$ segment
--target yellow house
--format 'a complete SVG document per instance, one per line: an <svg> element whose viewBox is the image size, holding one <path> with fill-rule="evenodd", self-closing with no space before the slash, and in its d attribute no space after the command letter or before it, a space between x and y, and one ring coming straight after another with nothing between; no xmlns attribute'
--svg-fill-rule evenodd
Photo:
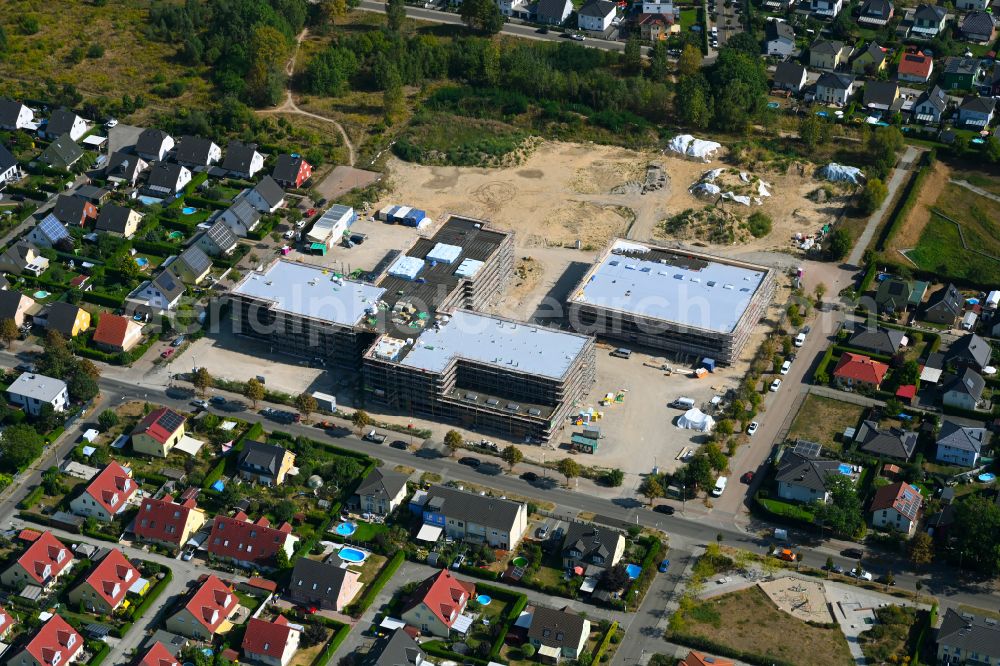
<svg viewBox="0 0 1000 666"><path fill-rule="evenodd" d="M72 338L89 329L91 324L91 314L81 307L64 302L57 302L50 305L44 316L47 330L54 330L68 338Z"/></svg>
<svg viewBox="0 0 1000 666"><path fill-rule="evenodd" d="M861 53L854 58L851 64L851 71L855 74L861 75L863 74L874 75L881 71L885 70L887 61L886 51L875 42L871 42Z"/></svg>
<svg viewBox="0 0 1000 666"><path fill-rule="evenodd" d="M138 570L127 560L120 550L112 549L93 569L79 585L69 592L69 601L75 605L83 604L87 609L100 614L110 614L124 604L126 595L141 577Z"/></svg>
<svg viewBox="0 0 1000 666"><path fill-rule="evenodd" d="M162 407L151 412L143 418L132 432L132 443L134 451L157 457L166 457L177 444L185 434L185 420L183 416L168 408Z"/></svg>
<svg viewBox="0 0 1000 666"><path fill-rule="evenodd" d="M166 630L197 640L209 641L217 634L226 633L233 628L230 618L239 607L238 600L232 588L214 575L210 574L192 595L184 606L166 620Z"/></svg>
<svg viewBox="0 0 1000 666"><path fill-rule="evenodd" d="M206 522L206 516L203 510L198 509L194 497L176 503L171 495L167 495L160 499L146 498L142 500L134 525L134 531L138 539L176 550L180 549Z"/></svg>

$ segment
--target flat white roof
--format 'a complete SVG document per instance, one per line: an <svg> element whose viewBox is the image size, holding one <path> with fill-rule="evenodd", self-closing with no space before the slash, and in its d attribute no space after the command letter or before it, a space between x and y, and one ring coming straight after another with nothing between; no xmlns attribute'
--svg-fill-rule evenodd
<svg viewBox="0 0 1000 666"><path fill-rule="evenodd" d="M458 310L446 321L447 317L441 316L439 328L425 330L399 364L434 372L442 372L453 358L462 358L519 372L557 379L562 378L588 341L588 337L524 323L517 323L465 310Z"/></svg>
<svg viewBox="0 0 1000 666"><path fill-rule="evenodd" d="M572 296L571 300L661 321L724 333L733 331L767 273L765 269L756 270L747 267L712 261L698 271L657 261L651 248L634 242L616 240L611 252L591 272L589 280ZM650 259L616 254L615 250L650 253Z"/></svg>
<svg viewBox="0 0 1000 666"><path fill-rule="evenodd" d="M63 380L49 377L39 374L24 372L8 388L9 393L35 399L46 403L50 403L63 392L67 390L67 385Z"/></svg>
<svg viewBox="0 0 1000 666"><path fill-rule="evenodd" d="M276 310L286 312L346 326L356 325L369 309L373 310L386 290L367 284L337 277L330 270L288 261L278 260L262 272L250 273L233 289L233 293L273 302Z"/></svg>

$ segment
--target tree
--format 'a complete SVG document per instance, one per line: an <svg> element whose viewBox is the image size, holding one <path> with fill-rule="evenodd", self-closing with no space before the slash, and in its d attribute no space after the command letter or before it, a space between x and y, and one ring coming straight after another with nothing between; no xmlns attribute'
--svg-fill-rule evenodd
<svg viewBox="0 0 1000 666"><path fill-rule="evenodd" d="M900 386L917 384L920 374L920 367L916 360L908 360L901 367L896 370L896 380Z"/></svg>
<svg viewBox="0 0 1000 666"><path fill-rule="evenodd" d="M302 392L295 399L295 404L302 416L303 422L308 422L310 414L318 409L318 404L316 399L310 393Z"/></svg>
<svg viewBox="0 0 1000 666"><path fill-rule="evenodd" d="M192 383L198 393L204 397L208 389L212 386L213 379L206 367L199 367L194 373L192 377Z"/></svg>
<svg viewBox="0 0 1000 666"><path fill-rule="evenodd" d="M451 455L454 455L455 451L463 446L463 439L461 433L456 430L452 429L445 434L444 441L445 445L449 448Z"/></svg>
<svg viewBox="0 0 1000 666"><path fill-rule="evenodd" d="M283 548L279 548L275 554L275 565L280 570L284 570L290 568L291 566L288 554Z"/></svg>
<svg viewBox="0 0 1000 666"><path fill-rule="evenodd" d="M834 261L838 261L844 259L850 251L852 246L852 242L850 237L846 230L839 228L831 233L825 246L827 259Z"/></svg>
<svg viewBox="0 0 1000 666"><path fill-rule="evenodd" d="M558 470L566 479L566 485L568 486L571 479L579 476L580 472L580 467L578 463L571 458L563 458L557 465Z"/></svg>
<svg viewBox="0 0 1000 666"><path fill-rule="evenodd" d="M279 102L284 86L284 67L289 54L287 38L279 30L262 22L253 29L248 47L249 65L246 80L246 88L250 101L257 106L270 106Z"/></svg>
<svg viewBox="0 0 1000 666"><path fill-rule="evenodd" d="M682 77L678 80L677 93L674 97L674 107L680 121L685 125L700 129L707 128L712 119L714 102L709 89L707 80L700 74Z"/></svg>
<svg viewBox="0 0 1000 666"><path fill-rule="evenodd" d="M99 387L96 381L87 374L76 370L68 377L67 386L70 399L76 402L86 402L96 397L99 393Z"/></svg>
<svg viewBox="0 0 1000 666"><path fill-rule="evenodd" d="M924 567L928 565L933 561L934 555L934 546L932 537L926 532L918 530L908 542L908 556L911 563L916 567Z"/></svg>
<svg viewBox="0 0 1000 666"><path fill-rule="evenodd" d="M638 34L634 32L627 40L625 45L623 58L626 71L632 74L639 74L642 70L642 61L641 42Z"/></svg>
<svg viewBox="0 0 1000 666"><path fill-rule="evenodd" d="M611 469L606 472L603 477L606 484L610 487L620 487L624 480L624 473L622 470L615 468L616 469Z"/></svg>
<svg viewBox="0 0 1000 666"><path fill-rule="evenodd" d="M98 418L98 424L103 431L108 431L119 423L119 419L117 413L110 409L105 409L100 414Z"/></svg>
<svg viewBox="0 0 1000 666"><path fill-rule="evenodd" d="M724 48L726 50L738 51L750 56L759 58L762 50L761 45L753 35L752 33L740 31L727 39Z"/></svg>
<svg viewBox="0 0 1000 666"><path fill-rule="evenodd" d="M882 204L888 195L888 190L886 185L880 178L873 178L868 179L860 195L860 204L863 211L869 215L875 212Z"/></svg>
<svg viewBox="0 0 1000 666"><path fill-rule="evenodd" d="M649 74L652 79L659 82L664 82L669 80L671 67L666 43L662 41L658 41L653 45L650 61Z"/></svg>
<svg viewBox="0 0 1000 666"><path fill-rule="evenodd" d="M42 484L45 494L49 496L55 496L62 493L61 473L58 467L51 466L42 473Z"/></svg>
<svg viewBox="0 0 1000 666"><path fill-rule="evenodd" d="M263 384L255 378L251 378L244 384L243 395L246 398L251 401L253 409L256 409L258 402L264 398L265 394L265 389Z"/></svg>
<svg viewBox="0 0 1000 666"><path fill-rule="evenodd" d="M830 138L830 124L826 121L814 114L810 113L803 117L799 124L799 136L803 143L811 150L817 146L827 144Z"/></svg>
<svg viewBox="0 0 1000 666"><path fill-rule="evenodd" d="M664 490L658 479L655 475L649 475L643 480L638 489L639 493L648 499L651 506L659 498L664 496Z"/></svg>
<svg viewBox="0 0 1000 666"><path fill-rule="evenodd" d="M988 161L995 164L995 163L1000 162L1000 141L995 137L991 136L987 138L984 148L984 151ZM0 48L0 52L2 52L2 48Z"/></svg>
<svg viewBox="0 0 1000 666"><path fill-rule="evenodd" d="M460 9L460 15L464 23L470 28L488 35L498 34L503 25L504 19L497 4L491 0L470 0L462 3Z"/></svg>
<svg viewBox="0 0 1000 666"><path fill-rule="evenodd" d="M885 575L884 577L884 581L886 592L890 587L895 585L895 578L893 573L890 569Z"/></svg>
<svg viewBox="0 0 1000 666"><path fill-rule="evenodd" d="M823 282L819 282L816 286L814 291L817 301L821 302L827 290L827 286Z"/></svg>
<svg viewBox="0 0 1000 666"><path fill-rule="evenodd" d="M712 469L719 472L725 471L728 466L728 458L716 443L710 443L705 445L703 451L709 462Z"/></svg>
<svg viewBox="0 0 1000 666"><path fill-rule="evenodd" d="M313 622L305 625L301 641L303 647L307 648L319 644L325 640L327 636L327 632L321 624Z"/></svg>
<svg viewBox="0 0 1000 666"><path fill-rule="evenodd" d="M696 489L706 489L712 486L715 478L708 456L702 452L698 452L691 460L684 470L683 477L683 481L689 488Z"/></svg>
<svg viewBox="0 0 1000 666"><path fill-rule="evenodd" d="M279 502L273 509L274 518L279 524L282 523L291 521L295 513L296 506L292 501L287 499Z"/></svg>
<svg viewBox="0 0 1000 666"><path fill-rule="evenodd" d="M7 34L3 26L0 24L0 54L6 53L8 46L8 39Z"/></svg>
<svg viewBox="0 0 1000 666"><path fill-rule="evenodd" d="M6 318L0 321L0 338L2 338L7 348L10 349L14 340L18 338L19 334L19 330L15 321L11 318Z"/></svg>
<svg viewBox="0 0 1000 666"><path fill-rule="evenodd" d="M135 280L140 274L141 270L133 257L126 253L118 256L111 264L112 270L116 271L127 281Z"/></svg>
<svg viewBox="0 0 1000 666"><path fill-rule="evenodd" d="M0 435L0 465L6 470L12 472L20 471L36 459L42 453L44 441L41 435L31 426L24 424L18 424L7 427Z"/></svg>
<svg viewBox="0 0 1000 666"><path fill-rule="evenodd" d="M510 470L512 471L514 466L523 460L523 454L517 446L513 445L509 445L501 452L501 457L508 465Z"/></svg>
<svg viewBox="0 0 1000 666"><path fill-rule="evenodd" d="M357 409L352 416L352 423L360 435L363 430L371 423L371 419L365 410Z"/></svg>
<svg viewBox="0 0 1000 666"><path fill-rule="evenodd" d="M859 532L863 525L863 517L861 501L851 480L847 477L840 475L833 475L827 478L827 490L830 496L830 502L816 502L814 514L817 521L830 528L837 534L844 537L852 537Z"/></svg>
<svg viewBox="0 0 1000 666"><path fill-rule="evenodd" d="M383 109L384 119L387 125L391 125L402 116L405 105L405 99L403 90L402 81L395 66L390 66L387 72L383 97Z"/></svg>
<svg viewBox="0 0 1000 666"><path fill-rule="evenodd" d="M399 32L404 22L406 17L404 0L388 0L385 5L385 11L387 19L388 28L393 32Z"/></svg>
<svg viewBox="0 0 1000 666"><path fill-rule="evenodd" d="M872 161L873 166L871 176L882 179L886 178L896 161L898 154L902 149L904 144L902 133L895 127L879 127L866 138L865 147Z"/></svg>
<svg viewBox="0 0 1000 666"><path fill-rule="evenodd" d="M604 569L597 583L598 588L611 592L616 592L625 588L628 584L630 580L626 564L622 562L620 562L611 567Z"/></svg>
<svg viewBox="0 0 1000 666"><path fill-rule="evenodd" d="M714 99L713 126L730 131L741 131L766 108L768 84L768 76L762 60L756 52L752 54L739 49L726 47L722 49L708 77Z"/></svg>
<svg viewBox="0 0 1000 666"><path fill-rule="evenodd" d="M750 232L755 238L761 238L768 235L771 231L772 227L772 219L767 215L758 211L750 215L747 220L747 224Z"/></svg>
<svg viewBox="0 0 1000 666"><path fill-rule="evenodd" d="M535 653L535 649L533 645L529 643L524 643L520 649L522 656L526 659L531 659Z"/></svg>
<svg viewBox="0 0 1000 666"><path fill-rule="evenodd" d="M702 65L703 55L700 49L696 46L689 43L684 46L678 61L678 76L685 77L693 76L699 73Z"/></svg>

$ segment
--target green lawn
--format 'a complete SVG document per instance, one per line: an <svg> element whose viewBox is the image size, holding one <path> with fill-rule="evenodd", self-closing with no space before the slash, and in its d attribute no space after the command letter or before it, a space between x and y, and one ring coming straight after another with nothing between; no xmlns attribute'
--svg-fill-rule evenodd
<svg viewBox="0 0 1000 666"><path fill-rule="evenodd" d="M691 27L697 23L697 16L698 12L697 8L688 8L686 9L682 9L680 13L680 26L682 32L689 31Z"/></svg>
<svg viewBox="0 0 1000 666"><path fill-rule="evenodd" d="M935 271L941 279L959 278L978 284L996 284L1000 279L1000 260L995 260L964 249L956 225L933 213L915 248L907 252L907 256L922 269ZM958 220L963 226L963 232L970 247L976 247L988 252L995 251L999 255L997 236L990 236L988 229L993 228L993 234L1000 232L992 221L986 219L987 224L979 226L965 226L965 220ZM972 204L972 199L983 199L970 192L966 193L970 199L967 205ZM959 210L949 209L949 216L954 219Z"/></svg>
<svg viewBox="0 0 1000 666"><path fill-rule="evenodd" d="M357 529L350 539L360 541L370 541L375 538L378 534L386 532L389 529L383 524L374 524L359 521L357 524Z"/></svg>
<svg viewBox="0 0 1000 666"><path fill-rule="evenodd" d="M793 519L805 521L810 523L814 521L814 515L803 506L780 500L768 498L758 498L761 505L773 514Z"/></svg>
<svg viewBox="0 0 1000 666"><path fill-rule="evenodd" d="M798 412L787 435L787 440L803 439L821 444L826 449L839 452L842 448L837 438L849 427L856 427L865 409L858 405L826 397L810 394L806 398Z"/></svg>

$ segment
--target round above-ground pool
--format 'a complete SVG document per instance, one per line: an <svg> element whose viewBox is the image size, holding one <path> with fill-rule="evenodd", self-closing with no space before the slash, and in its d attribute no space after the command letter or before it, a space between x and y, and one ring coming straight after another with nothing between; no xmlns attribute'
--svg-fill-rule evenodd
<svg viewBox="0 0 1000 666"><path fill-rule="evenodd" d="M141 268L145 268L148 264L148 260L144 257L136 257L134 260L137 265Z"/></svg>
<svg viewBox="0 0 1000 666"><path fill-rule="evenodd" d="M191 215L198 211L195 207L188 206L186 206L181 209L182 214L187 215Z"/></svg>
<svg viewBox="0 0 1000 666"><path fill-rule="evenodd" d="M354 534L357 528L356 524L349 522L340 522L335 528L335 533L341 536L349 537Z"/></svg>
<svg viewBox="0 0 1000 666"><path fill-rule="evenodd" d="M485 594L481 594L476 597L476 602L483 606L488 606L492 600L490 596Z"/></svg>
<svg viewBox="0 0 1000 666"><path fill-rule="evenodd" d="M628 564L626 567L627 574L630 579L636 579L640 575L642 570L641 566L634 564Z"/></svg>
<svg viewBox="0 0 1000 666"><path fill-rule="evenodd" d="M527 566L528 562L526 558L522 556L519 556L514 558L510 563L516 567L522 567Z"/></svg>
<svg viewBox="0 0 1000 666"><path fill-rule="evenodd" d="M367 553L359 549L348 547L340 548L339 555L340 559L352 563L362 563L367 557Z"/></svg>
<svg viewBox="0 0 1000 666"><path fill-rule="evenodd" d="M50 294L51 293L44 290L40 290L38 291L37 291L33 294L34 298L38 299L42 299L47 298Z"/></svg>
<svg viewBox="0 0 1000 666"><path fill-rule="evenodd" d="M990 482L995 480L996 476L991 473L985 473L978 476L978 480L982 482Z"/></svg>

